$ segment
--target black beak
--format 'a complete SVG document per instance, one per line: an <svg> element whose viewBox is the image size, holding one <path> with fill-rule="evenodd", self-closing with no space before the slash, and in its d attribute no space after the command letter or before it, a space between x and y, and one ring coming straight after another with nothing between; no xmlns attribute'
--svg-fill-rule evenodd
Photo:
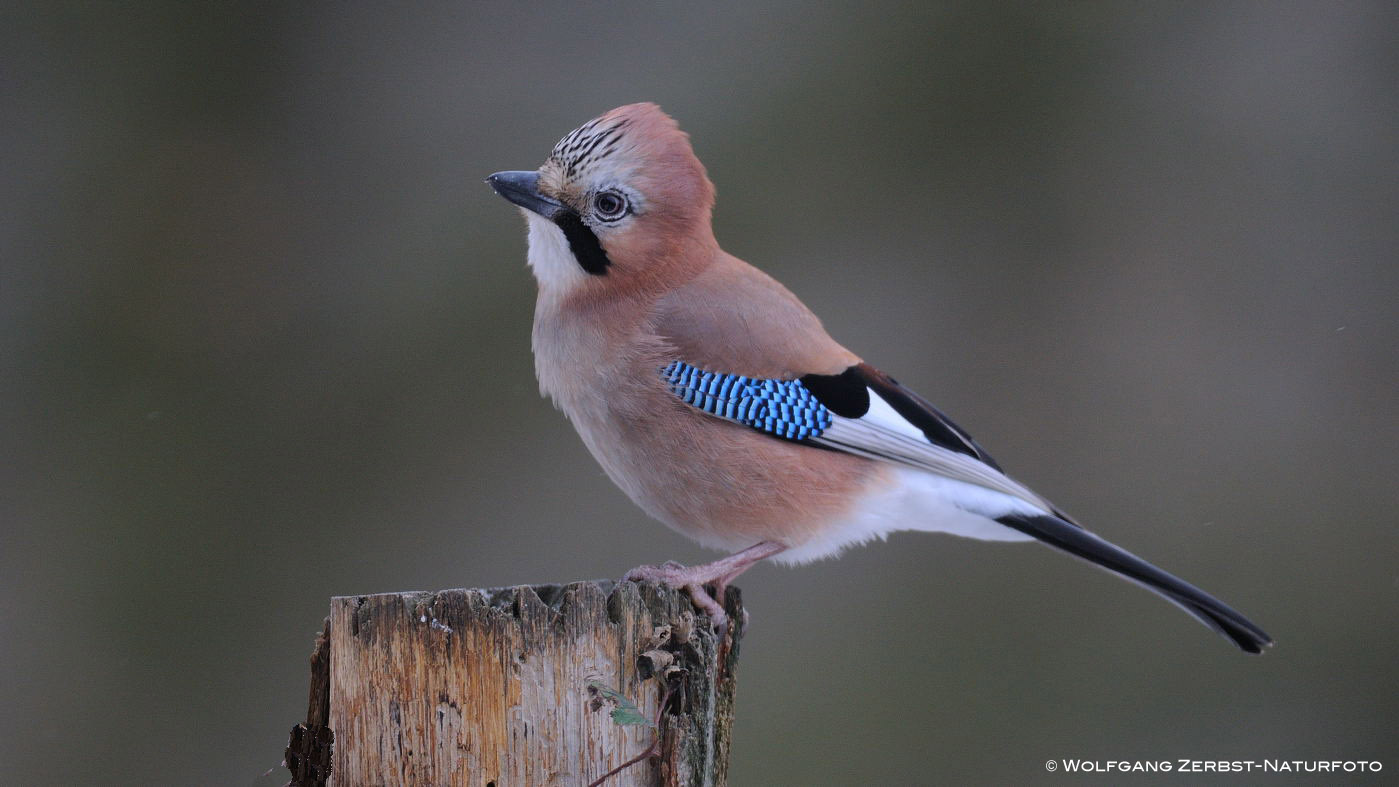
<svg viewBox="0 0 1399 787"><path fill-rule="evenodd" d="M571 209L556 200L540 194L538 190L538 173L530 171L504 171L492 174L486 180L496 193L516 205L538 214L552 221L562 213Z"/></svg>

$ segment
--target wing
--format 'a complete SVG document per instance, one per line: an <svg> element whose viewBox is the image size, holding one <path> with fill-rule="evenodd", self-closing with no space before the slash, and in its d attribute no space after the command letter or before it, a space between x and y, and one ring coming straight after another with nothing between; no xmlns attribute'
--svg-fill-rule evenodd
<svg viewBox="0 0 1399 787"><path fill-rule="evenodd" d="M1048 513L1059 513L1051 504L1020 483L1005 475L991 457L964 431L933 406L870 365L860 362L835 375L809 374L793 380L764 379L704 370L683 361L674 361L661 372L672 392L689 404L711 414L786 439L912 467L1000 492L1024 501Z"/></svg>
<svg viewBox="0 0 1399 787"><path fill-rule="evenodd" d="M764 379L707 371L678 360L662 371L671 391L695 408L781 438L903 465L996 491L1030 504L1036 512L979 513L999 523L1129 579L1165 597L1248 652L1257 653L1273 642L1265 632L1221 601L1087 531L1029 489L1005 475L977 443L938 410L873 367L860 362L835 375L808 375L795 379Z"/></svg>

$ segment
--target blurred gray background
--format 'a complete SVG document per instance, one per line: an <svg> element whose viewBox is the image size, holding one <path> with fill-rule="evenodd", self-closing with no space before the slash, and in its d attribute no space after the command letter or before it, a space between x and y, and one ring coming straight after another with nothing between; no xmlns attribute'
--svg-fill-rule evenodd
<svg viewBox="0 0 1399 787"><path fill-rule="evenodd" d="M1264 658L1247 658L1158 598L1047 550L909 533L796 571L763 565L741 579L753 622L743 648L733 784L1071 783L1045 759L1377 759L1399 772L1399 586L1395 444L1399 19L1394 3L857 3L658 9L654 6L290 3L10 5L0 15L0 661L0 783L246 785L278 765L289 727L304 716L308 652L330 595L612 577L639 563L715 557L645 518L607 481L564 419L538 396L528 342L535 287L524 264L524 221L480 181L493 170L536 167L561 135L613 105L654 99L683 123L718 187L717 234L727 249L771 272L807 301L840 340L946 409L1008 468L1104 535L1217 594L1263 624L1281 644Z"/></svg>

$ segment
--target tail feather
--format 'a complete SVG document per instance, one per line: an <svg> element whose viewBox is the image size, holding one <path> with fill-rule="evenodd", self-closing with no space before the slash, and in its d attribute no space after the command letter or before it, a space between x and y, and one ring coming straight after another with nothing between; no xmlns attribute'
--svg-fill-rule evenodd
<svg viewBox="0 0 1399 787"><path fill-rule="evenodd" d="M1005 525L1129 579L1166 598L1249 653L1261 653L1263 648L1274 644L1271 637L1237 611L1196 587L1160 569L1082 528L1051 515L1009 515L996 520Z"/></svg>

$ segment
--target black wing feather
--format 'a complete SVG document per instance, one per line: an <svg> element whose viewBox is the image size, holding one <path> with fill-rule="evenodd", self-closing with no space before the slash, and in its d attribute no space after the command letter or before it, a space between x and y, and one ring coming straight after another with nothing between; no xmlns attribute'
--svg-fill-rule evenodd
<svg viewBox="0 0 1399 787"><path fill-rule="evenodd" d="M931 443L972 457L999 471L1001 467L970 435L934 406L884 373L866 363L859 363L836 375L806 375L801 378L802 383L826 406L838 415L850 418L859 418L869 410L869 390L877 393L903 418L921 431Z"/></svg>

